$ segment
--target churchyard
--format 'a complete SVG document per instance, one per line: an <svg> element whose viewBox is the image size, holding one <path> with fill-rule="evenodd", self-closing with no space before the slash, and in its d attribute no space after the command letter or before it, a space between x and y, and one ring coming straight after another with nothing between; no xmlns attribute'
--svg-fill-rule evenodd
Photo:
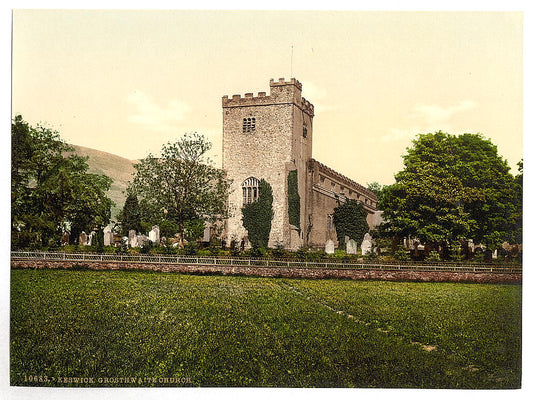
<svg viewBox="0 0 533 400"><path fill-rule="evenodd" d="M512 388L521 387L521 285L415 282L355 281L334 279L316 280L184 274L143 271L95 271L77 268L73 270L31 269L11 269L11 384L19 386L198 386L315 387Z"/></svg>

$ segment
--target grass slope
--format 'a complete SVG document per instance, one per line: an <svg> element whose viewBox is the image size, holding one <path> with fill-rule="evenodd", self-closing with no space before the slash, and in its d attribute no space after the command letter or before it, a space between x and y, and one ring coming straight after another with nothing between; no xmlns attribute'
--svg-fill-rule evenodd
<svg viewBox="0 0 533 400"><path fill-rule="evenodd" d="M89 172L99 174L106 175L114 181L107 195L116 203L112 210L112 218L116 217L117 213L122 210L126 197L124 193L130 180L132 180L132 174L136 171L133 166L134 162L128 159L105 152L81 146L73 145L76 154L83 156L88 156Z"/></svg>
<svg viewBox="0 0 533 400"><path fill-rule="evenodd" d="M471 388L512 388L520 386L521 285L373 282L333 280L293 280L272 278L205 276L122 271L12 270L11 335L11 385L77 386L77 383L57 384L57 377L93 377L96 386L166 386L161 383L143 380L142 384L97 383L107 377L176 377L186 386L364 387ZM48 382L29 382L28 376L47 376Z"/></svg>

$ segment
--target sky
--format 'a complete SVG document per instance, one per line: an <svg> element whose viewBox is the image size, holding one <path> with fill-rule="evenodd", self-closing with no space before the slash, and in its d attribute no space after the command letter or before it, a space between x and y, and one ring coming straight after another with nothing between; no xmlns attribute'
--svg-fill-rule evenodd
<svg viewBox="0 0 533 400"><path fill-rule="evenodd" d="M12 71L12 115L20 114L32 125L42 123L58 131L67 142L108 152L131 159L141 159L150 153L157 154L163 144L177 139L186 132L202 132L214 144L210 155L216 165L221 166L222 122L221 96L269 90L269 79L296 77L303 85L302 95L315 105L313 157L332 168L364 185L374 181L384 184L394 183L394 174L402 169L402 156L417 134L442 130L452 134L481 133L499 147L499 152L516 173L516 164L522 157L522 86L522 12L261 11L35 10L15 9L13 13Z"/></svg>

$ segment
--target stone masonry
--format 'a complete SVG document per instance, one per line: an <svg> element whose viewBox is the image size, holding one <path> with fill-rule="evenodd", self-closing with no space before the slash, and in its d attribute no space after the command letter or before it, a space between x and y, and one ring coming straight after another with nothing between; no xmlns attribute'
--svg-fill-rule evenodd
<svg viewBox="0 0 533 400"><path fill-rule="evenodd" d="M223 168L232 183L228 200L230 215L226 223L225 238L228 244L234 239L237 243L244 239L247 243L247 233L241 222L241 209L245 201L243 190L247 181L264 179L272 186L274 216L272 222L269 247L280 245L289 249L296 249L304 245L322 247L329 238L338 244L334 229L328 229L328 219L339 202L351 197L361 201L369 213L369 220L372 227L372 216L376 209L376 198L374 194L358 184L313 159L312 150L314 106L302 96L302 84L293 78L289 82L280 77L279 81L270 80L270 95L260 91L256 97L251 93L222 98L223 120ZM300 227L299 231L289 224L288 203L288 173L297 170L300 204Z"/></svg>
<svg viewBox="0 0 533 400"><path fill-rule="evenodd" d="M338 268L275 267L235 265L170 264L142 262L98 261L31 260L23 260L11 259L11 268L18 269L68 269L74 267L83 267L93 270L146 270L208 275L212 274L235 275L246 275L268 277L303 278L308 279L325 279L329 278L361 280L414 281L425 282L459 282L482 283L499 283L522 284L522 273L465 272L456 272L393 270L374 270Z"/></svg>

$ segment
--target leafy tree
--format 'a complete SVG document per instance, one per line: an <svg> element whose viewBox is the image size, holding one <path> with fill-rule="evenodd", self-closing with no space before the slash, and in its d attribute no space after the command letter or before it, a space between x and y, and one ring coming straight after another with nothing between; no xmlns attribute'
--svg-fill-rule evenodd
<svg viewBox="0 0 533 400"><path fill-rule="evenodd" d="M62 229L67 225L70 229L72 238L77 238L82 230L89 230L107 223L110 218L110 209L113 204L106 194L113 180L105 176L88 173L87 158L72 154L73 148L62 141L58 132L42 126L32 127L18 115L12 120L12 156L11 173L12 231L13 244L16 248L19 238L24 242L19 244L59 242Z"/></svg>
<svg viewBox="0 0 533 400"><path fill-rule="evenodd" d="M367 188L375 194L379 203L380 198L381 199L384 186L380 184L377 182L372 182L367 184Z"/></svg>
<svg viewBox="0 0 533 400"><path fill-rule="evenodd" d="M345 241L345 236L347 236L359 243L361 243L365 234L370 229L366 219L367 214L361 202L353 199L349 199L344 203L334 209L333 219L340 247L344 248L346 244Z"/></svg>
<svg viewBox="0 0 533 400"><path fill-rule="evenodd" d="M272 188L270 184L263 179L261 179L259 183L259 194L258 199L254 202L246 204L242 208L242 219L243 225L248 232L248 238L254 247L268 247L268 243L271 229L271 222L274 216L272 205L273 201Z"/></svg>
<svg viewBox="0 0 533 400"><path fill-rule="evenodd" d="M424 243L447 244L457 239L470 238L477 242L493 246L511 238L516 230L516 195L517 187L514 177L510 174L507 162L498 155L496 146L479 134L464 134L456 137L440 131L432 134L419 135L404 157L404 169L395 176L396 182L392 185L385 187L378 207L384 211L384 219L388 221L383 227L392 235L403 237L410 235L419 239Z"/></svg>
<svg viewBox="0 0 533 400"><path fill-rule="evenodd" d="M229 184L226 180L223 171L214 167L211 160L206 156L206 152L211 148L211 143L202 135L196 133L184 135L180 140L163 145L160 158L150 154L135 165L136 173L130 189L139 196L142 220L159 223L166 221L173 221L177 227L177 233L183 238L186 222L197 221L205 221L214 222L225 217Z"/></svg>
<svg viewBox="0 0 533 400"><path fill-rule="evenodd" d="M127 235L130 230L134 230L137 232L142 232L141 216L141 212L136 194L130 191L127 195L123 209L119 215L118 219L121 223L121 229L123 235Z"/></svg>
<svg viewBox="0 0 533 400"><path fill-rule="evenodd" d="M514 214L512 216L512 220L516 221L514 241L516 243L522 243L522 236L523 224L522 220L523 216L523 160L518 162L518 173L515 177L515 183L516 187L515 194L514 203L516 207Z"/></svg>

